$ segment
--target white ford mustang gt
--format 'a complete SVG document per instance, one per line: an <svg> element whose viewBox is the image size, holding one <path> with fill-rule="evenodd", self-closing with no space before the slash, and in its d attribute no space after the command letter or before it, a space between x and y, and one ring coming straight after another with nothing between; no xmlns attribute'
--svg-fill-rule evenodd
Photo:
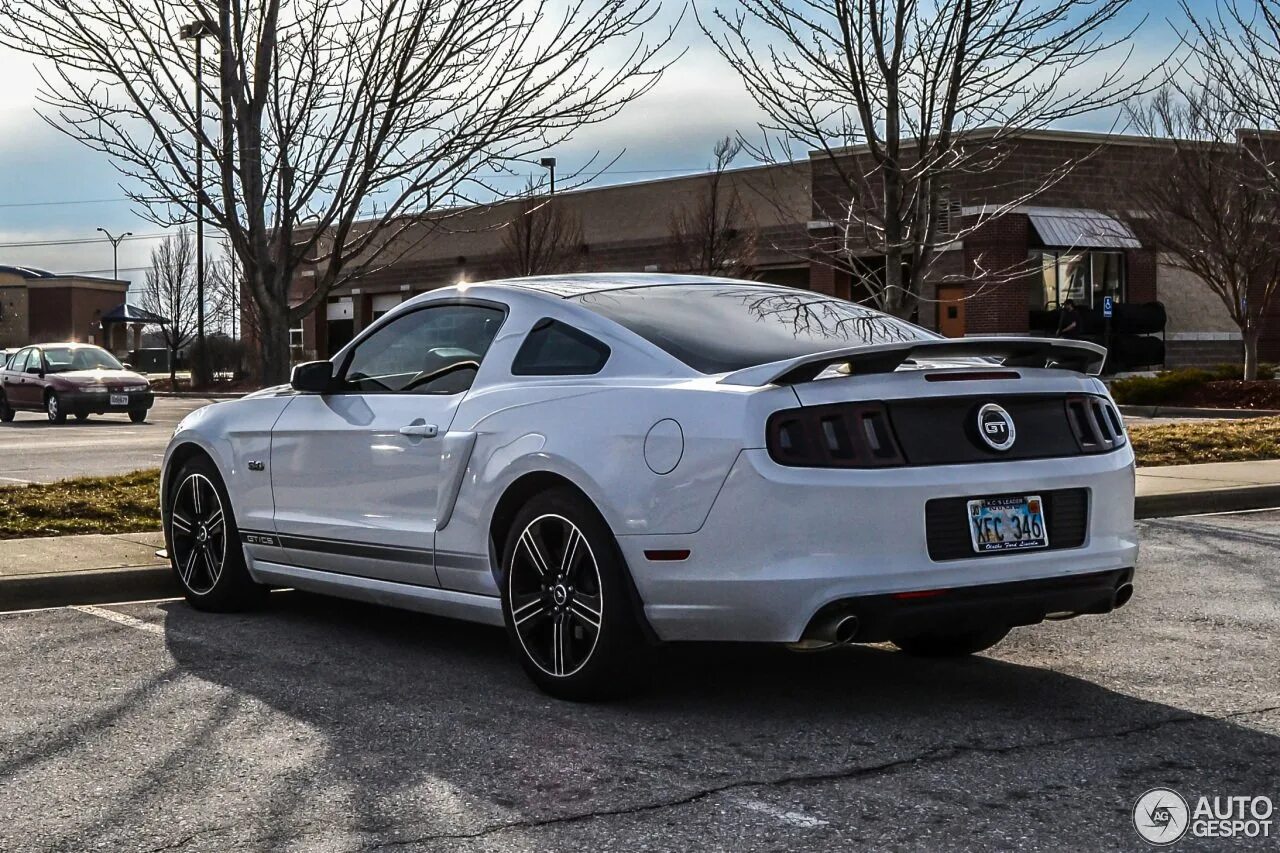
<svg viewBox="0 0 1280 853"><path fill-rule="evenodd" d="M810 292L744 281L659 275L605 274L518 279L442 289L411 299L370 326L331 360L297 366L290 384L196 411L180 424L166 452L161 499L169 554L189 602L200 609L228 611L258 604L268 587L292 587L505 626L525 668L536 684L556 696L583 699L614 692L635 676L640 652L654 641L749 641L819 647L888 640L911 654L956 655L990 648L1014 626L1113 610L1128 601L1138 546L1133 519L1134 461L1121 420L1097 374L1105 352L1084 342L1009 337L950 340L853 303Z"/></svg>

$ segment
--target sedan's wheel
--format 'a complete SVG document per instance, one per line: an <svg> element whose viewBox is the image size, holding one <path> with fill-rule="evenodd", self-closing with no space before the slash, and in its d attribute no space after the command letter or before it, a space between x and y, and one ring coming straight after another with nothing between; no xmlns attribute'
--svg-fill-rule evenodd
<svg viewBox="0 0 1280 853"><path fill-rule="evenodd" d="M266 590L252 581L245 565L237 528L229 500L217 471L207 460L197 458L187 463L174 479L168 498L164 521L171 563L188 601L197 608L214 611L237 611L259 604Z"/></svg>
<svg viewBox="0 0 1280 853"><path fill-rule="evenodd" d="M1010 629L1004 626L991 626L966 631L940 632L897 638L893 640L894 645L911 655L923 657L955 657L968 655L987 650L1002 641L1007 635Z"/></svg>
<svg viewBox="0 0 1280 853"><path fill-rule="evenodd" d="M129 418L132 423L141 423L145 421L147 413L147 410L143 409L144 410L129 410Z"/></svg>
<svg viewBox="0 0 1280 853"><path fill-rule="evenodd" d="M632 606L625 565L611 533L593 507L570 490L553 490L536 496L518 514L507 537L503 563L504 618L525 670L542 689L558 698L588 700L616 695L634 684L642 643Z"/></svg>
<svg viewBox="0 0 1280 853"><path fill-rule="evenodd" d="M57 424L65 423L67 416L66 412L62 409L59 397L56 392L50 392L46 398L46 411L49 422Z"/></svg>

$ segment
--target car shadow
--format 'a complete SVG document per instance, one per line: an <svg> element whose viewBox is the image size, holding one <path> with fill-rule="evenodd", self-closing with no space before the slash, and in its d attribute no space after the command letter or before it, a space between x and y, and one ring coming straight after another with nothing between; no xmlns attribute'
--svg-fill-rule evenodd
<svg viewBox="0 0 1280 853"><path fill-rule="evenodd" d="M592 705L560 702L542 695L525 679L500 630L363 604L285 591L260 612L228 616L199 613L182 603L164 604L166 644L178 671L214 688L208 707L191 709L190 738L179 743L186 795L206 798L216 763L231 754L245 766L266 761L236 745L250 728L249 744L267 742L290 756L274 771L264 763L266 803L242 831L279 847L312 832L318 802L332 831L356 836L375 831L434 837L510 824L525 826L692 801L739 786L857 778L932 762L949 762L947 785L962 796L999 798L990 763L1053 758L1056 776L1115 789L1105 826L1128 833L1128 805L1152 785L1239 783L1240 762L1222 762L1222 756L1246 756L1250 766L1267 767L1280 760L1280 738L1246 726L1131 696L1061 672L983 656L951 661L922 661L877 645L810 655L750 646L671 646L656 653L653 684L633 698Z"/></svg>

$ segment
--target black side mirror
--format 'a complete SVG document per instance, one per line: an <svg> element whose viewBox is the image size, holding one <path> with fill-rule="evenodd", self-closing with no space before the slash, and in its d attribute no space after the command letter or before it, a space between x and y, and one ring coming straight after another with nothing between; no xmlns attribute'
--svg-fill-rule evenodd
<svg viewBox="0 0 1280 853"><path fill-rule="evenodd" d="M30 375L43 376L43 370L39 367L26 367L26 373Z"/></svg>
<svg viewBox="0 0 1280 853"><path fill-rule="evenodd" d="M290 384L293 389L298 391L325 394L334 390L333 364L329 361L314 361L295 365L292 370Z"/></svg>
<svg viewBox="0 0 1280 853"><path fill-rule="evenodd" d="M133 370L131 363L127 362L123 362L121 367L125 370Z"/></svg>

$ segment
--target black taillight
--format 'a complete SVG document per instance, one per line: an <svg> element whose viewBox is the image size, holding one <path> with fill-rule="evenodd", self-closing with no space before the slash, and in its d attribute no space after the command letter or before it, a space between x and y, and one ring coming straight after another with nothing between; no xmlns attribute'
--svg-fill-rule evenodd
<svg viewBox="0 0 1280 853"><path fill-rule="evenodd" d="M1065 402L1067 418L1081 450L1087 453L1104 452L1122 446L1126 440L1122 418L1106 398L1090 395L1068 397Z"/></svg>
<svg viewBox="0 0 1280 853"><path fill-rule="evenodd" d="M832 467L865 468L901 465L905 463L891 427L884 405L880 403L847 403L778 411L770 417L766 427L766 444L772 459L782 465L802 467Z"/></svg>

